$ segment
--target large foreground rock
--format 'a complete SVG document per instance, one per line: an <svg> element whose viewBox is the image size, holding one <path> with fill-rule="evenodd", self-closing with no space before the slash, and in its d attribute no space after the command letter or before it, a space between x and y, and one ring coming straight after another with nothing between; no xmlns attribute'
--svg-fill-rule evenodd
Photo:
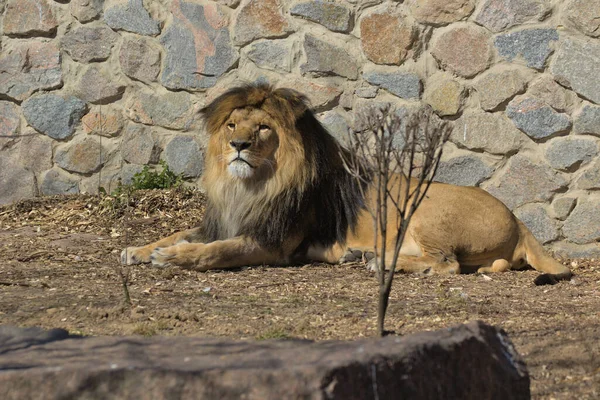
<svg viewBox="0 0 600 400"><path fill-rule="evenodd" d="M71 338L62 330L44 331L33 328L26 329L0 327L0 399L47 398L226 399L443 399L530 399L529 377L525 366L504 332L480 322L472 322L453 328L407 336L347 342L271 341L251 342L183 337L175 338L103 337Z"/></svg>

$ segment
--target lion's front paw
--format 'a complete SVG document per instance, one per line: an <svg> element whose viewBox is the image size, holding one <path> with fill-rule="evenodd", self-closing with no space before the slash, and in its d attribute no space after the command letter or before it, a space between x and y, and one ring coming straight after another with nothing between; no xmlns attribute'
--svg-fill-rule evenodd
<svg viewBox="0 0 600 400"><path fill-rule="evenodd" d="M199 243L181 243L176 245L160 248L156 248L150 256L150 260L153 266L159 267L176 266L199 271L204 271L210 268L203 253L204 245Z"/></svg>
<svg viewBox="0 0 600 400"><path fill-rule="evenodd" d="M151 251L144 247L128 247L121 252L121 263L125 265L130 265L144 263L150 263L150 257Z"/></svg>
<svg viewBox="0 0 600 400"><path fill-rule="evenodd" d="M171 247L158 248L153 251L150 256L150 261L154 267L160 267L162 268L170 266L177 256L177 252L172 249L177 246L169 246Z"/></svg>

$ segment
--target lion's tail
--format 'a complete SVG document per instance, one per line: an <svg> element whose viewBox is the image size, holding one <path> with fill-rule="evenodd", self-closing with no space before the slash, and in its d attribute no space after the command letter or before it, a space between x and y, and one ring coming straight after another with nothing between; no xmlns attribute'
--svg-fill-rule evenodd
<svg viewBox="0 0 600 400"><path fill-rule="evenodd" d="M569 280L573 274L568 268L557 261L549 255L525 225L519 220L520 238L524 245L528 264L538 271L544 272L533 281L537 285L554 284L561 280Z"/></svg>

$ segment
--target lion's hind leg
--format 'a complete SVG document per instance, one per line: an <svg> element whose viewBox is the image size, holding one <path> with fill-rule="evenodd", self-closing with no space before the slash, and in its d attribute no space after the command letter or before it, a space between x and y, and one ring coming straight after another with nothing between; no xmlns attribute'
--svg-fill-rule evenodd
<svg viewBox="0 0 600 400"><path fill-rule="evenodd" d="M136 247L126 247L121 253L121 263L125 265L130 265L134 264L147 263L151 262L151 255L155 249L174 245L180 243L185 243L197 241L200 237L200 227L179 232L157 241L144 246Z"/></svg>
<svg viewBox="0 0 600 400"><path fill-rule="evenodd" d="M399 255L396 264L396 272L415 273L426 273L459 274L460 272L460 265L455 257L448 257L437 255L425 254L420 256L404 255ZM368 262L367 267L370 271L375 271L376 265L375 257ZM393 255L392 253L386 253L386 264L392 261Z"/></svg>
<svg viewBox="0 0 600 400"><path fill-rule="evenodd" d="M507 260L503 259L497 259L494 261L489 265L484 266L480 267L477 271L479 273L488 273L505 272L511 269L511 265Z"/></svg>

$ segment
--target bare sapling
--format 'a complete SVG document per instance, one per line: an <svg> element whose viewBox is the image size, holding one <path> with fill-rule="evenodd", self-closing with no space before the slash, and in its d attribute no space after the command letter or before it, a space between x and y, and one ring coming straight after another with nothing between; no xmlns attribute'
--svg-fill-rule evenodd
<svg viewBox="0 0 600 400"><path fill-rule="evenodd" d="M439 164L442 153L442 149L450 134L450 126L432 113L429 108L421 109L411 115L403 116L399 111L388 105L378 109L374 107L359 116L359 125L366 128L349 132L348 152L344 152L343 157L346 169L364 190L365 205L372 218L374 235L373 244L375 256L368 262L369 267L376 272L379 286L377 329L380 337L385 335L384 323L394 276L403 241L409 224L413 215L425 197Z"/></svg>

